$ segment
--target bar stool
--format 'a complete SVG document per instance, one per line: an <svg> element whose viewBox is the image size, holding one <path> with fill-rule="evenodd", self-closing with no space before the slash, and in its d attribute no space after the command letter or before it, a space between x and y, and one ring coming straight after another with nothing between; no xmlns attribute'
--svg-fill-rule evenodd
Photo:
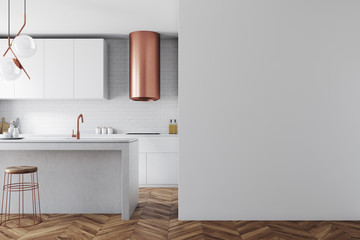
<svg viewBox="0 0 360 240"><path fill-rule="evenodd" d="M31 191L32 199L32 212L33 224L25 226L31 226L37 224L41 222L40 197L39 193L38 174L38 168L34 166L15 166L11 167L4 168L4 181L2 198L1 213L1 218L0 225L5 226L7 221L14 220L18 220L19 227L21 227L21 222L20 220L25 218L24 209L24 192ZM18 203L18 217L12 218L11 219L10 214L11 194L13 192L19 192ZM6 194L4 220L3 217L4 195ZM37 212L37 201L38 202L39 218ZM16 176L14 175L18 175L18 181L15 180ZM37 191L37 198L36 195L36 189ZM35 177L35 172L36 174L36 180ZM14 183L13 180L13 175L14 177Z"/></svg>

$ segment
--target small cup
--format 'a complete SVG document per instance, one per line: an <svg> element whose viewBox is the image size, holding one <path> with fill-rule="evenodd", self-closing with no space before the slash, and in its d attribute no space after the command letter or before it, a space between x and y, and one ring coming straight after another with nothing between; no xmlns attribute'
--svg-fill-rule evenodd
<svg viewBox="0 0 360 240"><path fill-rule="evenodd" d="M113 134L114 133L114 129L112 127L108 127L107 130L107 134Z"/></svg>
<svg viewBox="0 0 360 240"><path fill-rule="evenodd" d="M3 138L11 138L11 133L9 132L4 132L3 134Z"/></svg>
<svg viewBox="0 0 360 240"><path fill-rule="evenodd" d="M101 134L101 128L99 127L98 126L95 130L95 134Z"/></svg>

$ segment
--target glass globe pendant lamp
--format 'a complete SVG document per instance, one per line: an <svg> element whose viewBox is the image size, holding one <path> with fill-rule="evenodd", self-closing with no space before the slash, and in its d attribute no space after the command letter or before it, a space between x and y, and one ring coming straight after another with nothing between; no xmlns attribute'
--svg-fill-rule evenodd
<svg viewBox="0 0 360 240"><path fill-rule="evenodd" d="M36 44L34 40L30 36L26 35L20 35L26 24L26 0L24 0L24 23L20 30L12 41L10 41L10 0L8 0L8 46L3 56L0 60L0 78L5 79L3 80L11 81L15 80L19 78L22 72L24 72L30 80L30 77L24 68L17 56L24 57L30 57L34 55L36 51ZM12 52L13 58L7 57L6 56L8 52Z"/></svg>
<svg viewBox="0 0 360 240"><path fill-rule="evenodd" d="M14 40L12 46L17 56L25 58L32 57L36 52L36 48L37 50L36 44L32 37L31 37L27 35L18 35Z"/></svg>
<svg viewBox="0 0 360 240"><path fill-rule="evenodd" d="M21 74L21 69L17 66L12 58L8 57L2 57L0 61L0 78L1 78L8 81L13 81L19 78Z"/></svg>

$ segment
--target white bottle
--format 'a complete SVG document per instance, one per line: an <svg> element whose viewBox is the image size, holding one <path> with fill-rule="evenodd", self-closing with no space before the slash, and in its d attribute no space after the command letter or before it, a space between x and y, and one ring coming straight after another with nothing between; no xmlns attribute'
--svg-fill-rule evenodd
<svg viewBox="0 0 360 240"><path fill-rule="evenodd" d="M102 129L102 134L107 134L107 129L108 128L104 127Z"/></svg>
<svg viewBox="0 0 360 240"><path fill-rule="evenodd" d="M173 134L178 134L178 127L176 119L174 119L173 130Z"/></svg>

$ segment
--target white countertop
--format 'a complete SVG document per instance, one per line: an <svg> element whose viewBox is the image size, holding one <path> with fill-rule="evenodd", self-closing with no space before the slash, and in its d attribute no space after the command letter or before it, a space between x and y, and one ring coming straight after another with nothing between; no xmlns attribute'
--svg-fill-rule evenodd
<svg viewBox="0 0 360 240"><path fill-rule="evenodd" d="M22 139L15 140L4 139L0 139L0 150L120 150L132 143L138 142L138 138L101 138L81 137L81 139L78 139L67 136L66 137L60 136L26 136Z"/></svg>
<svg viewBox="0 0 360 240"><path fill-rule="evenodd" d="M124 139L124 138L129 139L129 138L134 139L136 139L140 137L155 137L153 138L172 137L176 138L179 136L176 134L167 134L147 135L137 135L117 134L81 134L81 139L90 139L88 138L95 139L115 139L119 138ZM42 138L46 139L53 138L69 138L72 136L69 134L67 135L61 134L20 134L21 137L30 138Z"/></svg>
<svg viewBox="0 0 360 240"><path fill-rule="evenodd" d="M69 135L58 135L36 134L20 134L20 136L25 138L18 140L1 139L1 134L0 137L0 144L6 142L10 143L17 142L21 143L38 142L38 143L45 142L50 143L50 142L73 143L89 143L93 142L106 143L115 143L113 142L122 143L128 143L134 141L136 141L139 137L143 138L144 137L152 137L156 138L167 137L177 137L177 134L169 134L147 135L138 135L116 134L82 134L80 139L73 138Z"/></svg>
<svg viewBox="0 0 360 240"><path fill-rule="evenodd" d="M5 143L128 143L133 142L138 140L135 138L94 138L86 137L79 139L74 138L70 137L53 137L55 136L47 137L31 137L27 136L22 139L13 140L0 138L0 144Z"/></svg>

